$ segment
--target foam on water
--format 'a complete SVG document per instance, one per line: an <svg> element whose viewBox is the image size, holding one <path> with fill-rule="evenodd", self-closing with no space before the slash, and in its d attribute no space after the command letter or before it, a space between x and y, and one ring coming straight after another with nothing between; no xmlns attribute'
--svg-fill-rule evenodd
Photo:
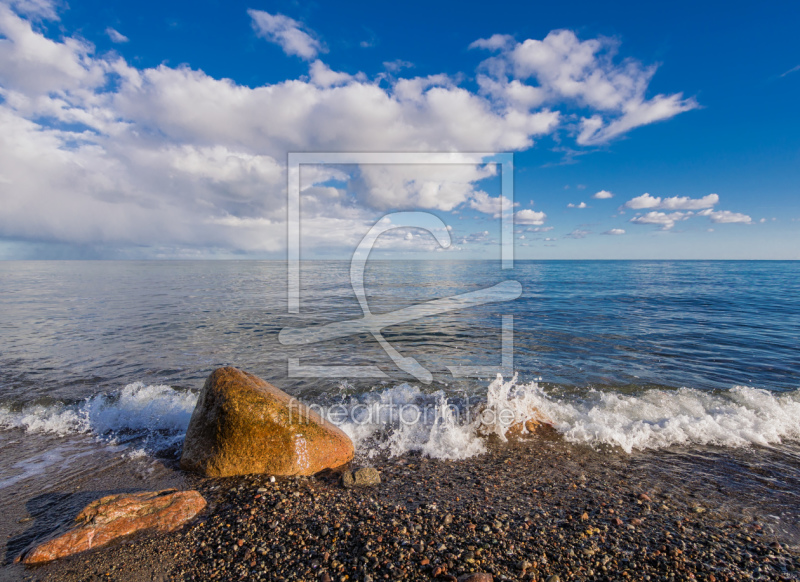
<svg viewBox="0 0 800 582"><path fill-rule="evenodd" d="M146 385L140 381L126 386L116 394L97 394L79 403L70 405L59 403L47 406L39 405L26 406L19 411L0 406L0 429L22 429L28 434L51 434L62 436L81 434L93 435L113 443L139 437L148 441L147 448L166 448L182 440L198 396L189 391L179 391L164 385Z"/></svg>
<svg viewBox="0 0 800 582"><path fill-rule="evenodd" d="M657 449L677 445L712 445L734 447L777 444L786 441L800 440L800 391L780 394L740 385L727 391L714 393L686 388L678 390L648 390L634 396L610 391L591 390L582 397L559 398L547 393L537 383L519 384L515 376L508 382L499 377L488 386L485 402L471 407L462 400L448 401L442 392L425 395L417 387L405 385L352 399L343 405L348 411L347 419L339 424L353 440L359 453L369 456L383 450L394 457L409 451L417 451L434 458L456 459L469 457L486 451L483 437L492 434L505 441L510 426L531 419L547 418L568 442L617 447L629 453L634 450ZM423 412L418 422L402 422L403 413L412 421L415 413L408 411L414 406L433 411L431 415Z"/></svg>
<svg viewBox="0 0 800 582"><path fill-rule="evenodd" d="M499 376L487 388L485 396L478 401L439 392L427 393L408 383L352 396L323 411L349 435L361 456L370 457L381 453L396 456L413 451L437 459L464 459L486 452L486 437L492 434L504 441L510 426L528 419L546 417L567 441L598 447L611 446L627 451L662 448L677 445L713 445L734 447L771 444L800 440L800 392L778 393L742 386L715 393L687 388L676 390L649 389L638 394L593 390L561 399L536 383L518 383L516 376L507 381ZM116 394L100 394L74 405L29 406L17 411L0 407L0 428L61 436L87 433L111 444L129 444L132 457L167 449L176 449L184 435L198 395L162 385L146 385L141 382L130 384Z"/></svg>

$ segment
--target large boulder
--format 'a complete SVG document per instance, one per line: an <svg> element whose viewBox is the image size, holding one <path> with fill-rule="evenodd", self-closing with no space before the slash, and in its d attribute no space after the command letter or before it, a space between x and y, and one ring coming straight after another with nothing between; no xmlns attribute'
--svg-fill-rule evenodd
<svg viewBox="0 0 800 582"><path fill-rule="evenodd" d="M204 498L196 491L186 491L164 490L166 491L111 495L94 501L85 507L76 518L77 525L62 535L38 545L18 559L29 565L40 564L102 546L118 538L132 534L142 530L153 530L161 532L173 531L196 516L206 505Z"/></svg>
<svg viewBox="0 0 800 582"><path fill-rule="evenodd" d="M216 369L208 378L200 394L187 431L180 463L182 468L215 477L262 473L281 476L298 475L307 476L329 468L337 468L353 459L354 447L347 435L316 412L260 378L232 367Z"/></svg>

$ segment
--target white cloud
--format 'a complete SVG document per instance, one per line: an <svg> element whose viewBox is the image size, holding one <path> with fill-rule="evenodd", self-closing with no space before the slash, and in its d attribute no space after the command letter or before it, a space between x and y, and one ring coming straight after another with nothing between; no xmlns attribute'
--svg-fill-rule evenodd
<svg viewBox="0 0 800 582"><path fill-rule="evenodd" d="M491 50L498 50L505 49L513 45L515 41L511 35L495 34L490 37L485 39L479 39L470 44L468 48L472 49L477 48Z"/></svg>
<svg viewBox="0 0 800 582"><path fill-rule="evenodd" d="M327 88L339 85L347 84L356 78L351 75L346 73L334 71L320 60L316 60L310 65L309 72L311 82L315 85L322 88Z"/></svg>
<svg viewBox="0 0 800 582"><path fill-rule="evenodd" d="M713 223L745 223L747 224L752 223L752 218L745 214L733 212L725 210L719 211L713 211L709 209L698 213L699 216L707 216Z"/></svg>
<svg viewBox="0 0 800 582"><path fill-rule="evenodd" d="M608 199L613 198L614 194L610 192L605 190L600 190L592 196L593 198L598 199Z"/></svg>
<svg viewBox="0 0 800 582"><path fill-rule="evenodd" d="M567 207L570 208L584 209L588 207L588 206L585 202L581 202L578 204L568 203Z"/></svg>
<svg viewBox="0 0 800 582"><path fill-rule="evenodd" d="M358 199L368 207L380 210L421 208L449 211L469 200L470 207L484 213L494 216L500 214L501 201L499 197L493 198L484 192L475 190L475 182L495 175L497 167L493 164L484 165L466 162L470 157L453 155L453 165L430 164L426 165L364 165L360 169L358 178L351 183L351 187Z"/></svg>
<svg viewBox="0 0 800 582"><path fill-rule="evenodd" d="M613 228L609 230L603 233L603 234L608 235L623 235L627 232L623 229L617 228Z"/></svg>
<svg viewBox="0 0 800 582"><path fill-rule="evenodd" d="M311 32L289 17L250 10L256 32L310 62L308 76L253 88L185 66L137 68L114 53L96 54L93 45L59 28L59 40L50 39L21 12L55 20L54 5L41 0L5 4L0 2L0 237L33 241L174 249L193 256L212 251L279 252L285 247L286 151L520 151L531 147L537 137L553 133L564 118L547 88L548 105L531 110L459 86L455 76L440 75L391 79L335 71L316 57L324 48ZM357 168L303 168L303 241L307 248L340 248L357 243L366 228L386 209L413 209L451 211L463 205L496 217L500 201L479 189L477 184L496 173L496 166L469 155L453 154L453 165L416 167L367 165ZM544 233L545 213L519 209L514 220ZM519 99L540 89L518 81Z"/></svg>
<svg viewBox="0 0 800 582"><path fill-rule="evenodd" d="M321 52L325 52L324 46L313 36L313 32L309 31L300 23L291 18L281 14L272 14L261 10L249 9L248 13L252 20L252 25L258 36L279 45L287 55L300 57L306 60L314 59Z"/></svg>
<svg viewBox="0 0 800 582"><path fill-rule="evenodd" d="M689 212L685 213L681 212L673 212L668 214L663 212L651 211L644 215L634 217L630 219L630 222L640 224L649 224L660 225L664 231L671 229L675 226L676 222L688 219L693 213Z"/></svg>
<svg viewBox="0 0 800 582"><path fill-rule="evenodd" d="M587 237L591 232L591 231L580 229L575 229L570 233L564 236L567 238L578 239L582 239Z"/></svg>
<svg viewBox="0 0 800 582"><path fill-rule="evenodd" d="M543 40L529 39L516 44L511 37L499 35L477 41L470 46L502 51L500 55L486 60L483 64L484 74L478 77L478 82L484 92L513 107L528 108L551 102L566 101L595 110L593 114L580 118L577 141L580 145L595 145L607 142L637 127L668 119L678 114L698 107L696 101L679 93L669 95L659 94L647 99L646 94L650 81L656 70L654 66L646 67L631 58L615 63L618 43L609 37L580 41L572 30L551 31Z"/></svg>
<svg viewBox="0 0 800 582"><path fill-rule="evenodd" d="M408 61L398 59L393 61L383 62L383 66L390 72L395 73L407 68L413 68L414 64Z"/></svg>
<svg viewBox="0 0 800 582"><path fill-rule="evenodd" d="M511 212L515 206L520 205L517 203L512 204L511 200L503 196L493 197L482 191L478 191L473 194L472 198L469 202L469 207L482 213L491 215L495 218L501 218L504 208L506 212Z"/></svg>
<svg viewBox="0 0 800 582"><path fill-rule="evenodd" d="M674 197L668 198L652 197L649 192L625 202L625 207L633 209L650 209L673 210L696 210L713 207L719 202L719 196L716 194L710 194L698 199L692 199L688 197Z"/></svg>
<svg viewBox="0 0 800 582"><path fill-rule="evenodd" d="M782 74L779 76L784 77L795 72L800 71L800 65L796 65L798 66L793 67Z"/></svg>
<svg viewBox="0 0 800 582"><path fill-rule="evenodd" d="M107 27L105 31L107 35L108 35L112 42L117 43L124 43L129 42L129 38L119 32L113 28Z"/></svg>
<svg viewBox="0 0 800 582"><path fill-rule="evenodd" d="M546 221L547 216L544 212L536 211L529 209L523 209L516 212L514 216L515 224L540 226ZM532 229L535 231L539 231L539 229ZM549 226L547 230L552 229Z"/></svg>
<svg viewBox="0 0 800 582"><path fill-rule="evenodd" d="M8 4L12 7L19 13L30 17L49 20L59 20L56 10L58 3L51 0L11 0Z"/></svg>

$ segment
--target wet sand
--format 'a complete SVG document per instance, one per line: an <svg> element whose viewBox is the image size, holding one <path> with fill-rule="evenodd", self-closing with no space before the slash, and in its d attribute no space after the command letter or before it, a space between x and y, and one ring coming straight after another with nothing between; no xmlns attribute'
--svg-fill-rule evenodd
<svg viewBox="0 0 800 582"><path fill-rule="evenodd" d="M551 435L506 444L494 443L489 454L461 461L439 461L412 455L369 462L382 472L382 484L370 488L344 489L333 471L313 478L279 479L272 483L267 475L217 480L185 476L184 487L199 489L210 503L200 520L171 535L136 537L105 548L35 568L5 566L4 579L51 580L317 580L321 582L397 580L451 580L470 572L489 572L498 580L566 581L571 580L800 580L800 556L792 528L792 491L765 500L752 511L754 499L738 484L699 470L701 461L683 471L675 459L662 452L627 455L572 446ZM768 513L784 512L778 525L768 520ZM712 455L706 460L718 469Z"/></svg>

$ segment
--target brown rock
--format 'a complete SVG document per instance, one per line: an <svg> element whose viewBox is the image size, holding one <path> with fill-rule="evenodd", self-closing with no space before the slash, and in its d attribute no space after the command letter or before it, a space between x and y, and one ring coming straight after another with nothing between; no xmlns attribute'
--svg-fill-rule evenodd
<svg viewBox="0 0 800 582"><path fill-rule="evenodd" d="M458 582L493 582L493 578L492 574L484 573L472 573L468 574L465 574L457 578Z"/></svg>
<svg viewBox="0 0 800 582"><path fill-rule="evenodd" d="M350 461L354 454L353 443L339 428L322 418L319 414L282 391L256 376L231 367L216 369L208 378L200 394L187 431L181 459L181 468L214 477L264 473L274 475L311 475L325 469L338 467Z"/></svg>
<svg viewBox="0 0 800 582"><path fill-rule="evenodd" d="M352 472L348 471L344 471L342 475L342 485L347 488L365 486L371 486L380 484L381 480L379 471L373 468L365 467L356 470Z"/></svg>
<svg viewBox="0 0 800 582"><path fill-rule="evenodd" d="M528 418L523 421L511 422L514 418L507 418L504 411L498 411L485 405L481 405L474 411L479 422L477 431L479 435L488 437L494 435L499 437L503 440L510 438L519 438L536 434L545 434L553 430L552 421L537 409L533 408L529 409L527 414Z"/></svg>
<svg viewBox="0 0 800 582"><path fill-rule="evenodd" d="M164 490L166 491L111 495L94 501L85 507L76 518L77 526L63 534L36 547L21 557L22 563L30 565L47 562L104 545L118 538L143 530L150 529L161 532L173 531L196 516L206 505L204 498L196 491L186 491Z"/></svg>
<svg viewBox="0 0 800 582"><path fill-rule="evenodd" d="M552 429L552 423L537 411L537 417L513 424L506 430L506 438L519 438L545 432L549 429ZM524 424L525 432L522 429Z"/></svg>

